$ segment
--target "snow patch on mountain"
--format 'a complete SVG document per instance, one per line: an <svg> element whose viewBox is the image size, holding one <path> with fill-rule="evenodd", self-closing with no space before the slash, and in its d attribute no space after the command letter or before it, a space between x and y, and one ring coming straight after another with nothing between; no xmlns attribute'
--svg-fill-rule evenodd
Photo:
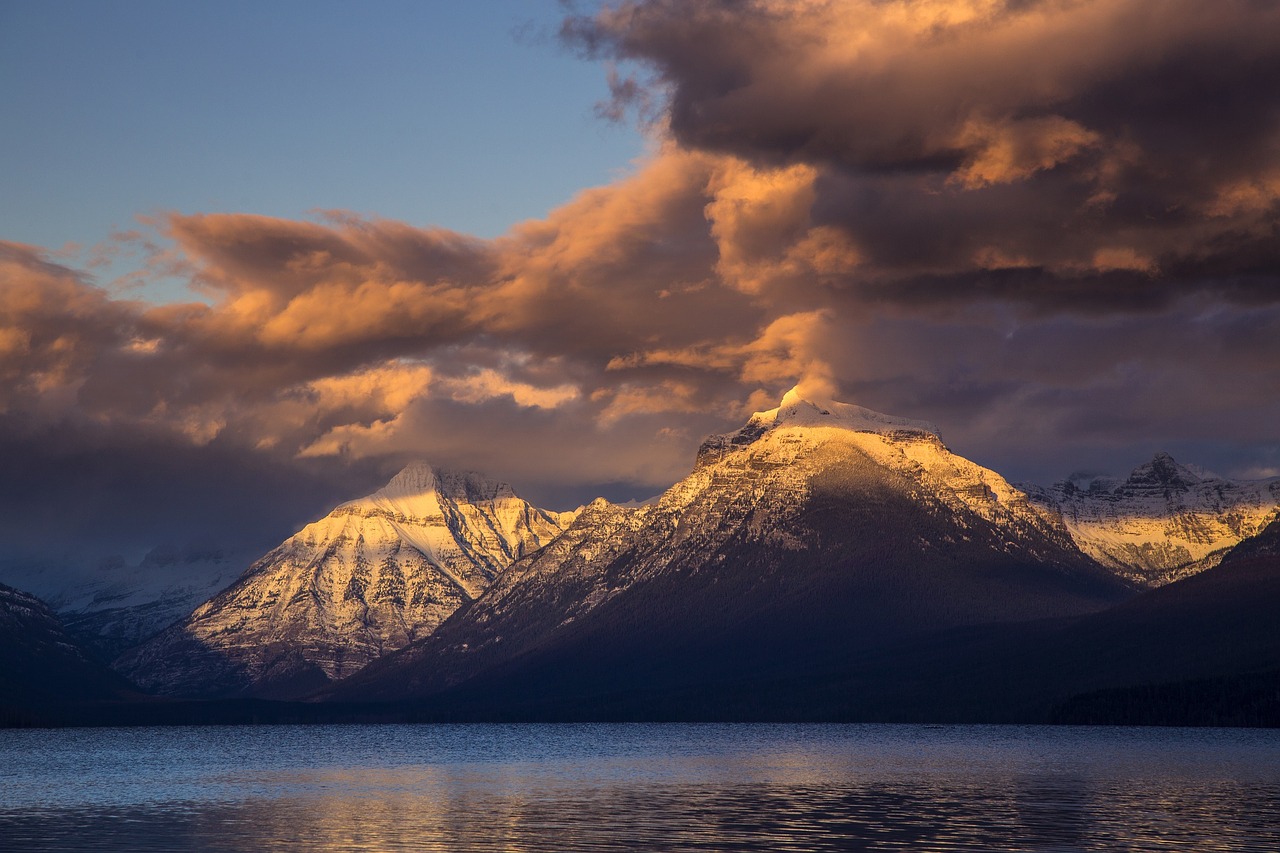
<svg viewBox="0 0 1280 853"><path fill-rule="evenodd" d="M575 515L541 510L520 499L508 485L472 472L448 472L415 462L374 494L337 506L328 516L308 525L255 563L233 586L195 610L189 618L146 645L119 658L117 667L144 686L172 693L234 692L265 684L312 684L349 675L379 656L428 634L462 604L479 596L505 566L555 539Z"/></svg>
<svg viewBox="0 0 1280 853"><path fill-rule="evenodd" d="M838 430L895 438L930 437L940 441L940 432L932 423L884 414L857 405L833 401L814 401L803 398L796 387L784 395L778 407L753 414L742 428L731 433L710 436L702 443L698 456L698 465L717 462L726 455L754 443L767 433L779 430Z"/></svg>
<svg viewBox="0 0 1280 853"><path fill-rule="evenodd" d="M885 435L892 435L904 432L926 433L941 438L937 427L929 422L885 414L853 404L834 401L816 401L803 398L796 387L786 392L777 408L754 414L748 423L758 422L770 424L773 428L792 427L812 427L835 428Z"/></svg>
<svg viewBox="0 0 1280 853"><path fill-rule="evenodd" d="M752 461L780 473L773 479L790 480L794 491L814 472L796 462L810 456L817 447L833 443L865 454L885 467L910 475L953 508L965 507L988 521L1013 518L1049 523L1041 511L1031 506L1025 494L996 473L950 451L942 442L938 428L930 422L884 414L857 405L833 401L806 401L794 387L785 395L777 408L753 414L743 428L731 433L709 436L698 451L697 469L729 462L728 469L741 469L744 463L734 460L734 454L747 450ZM672 495L683 493L701 480L697 471L662 498L663 503Z"/></svg>
<svg viewBox="0 0 1280 853"><path fill-rule="evenodd" d="M1077 474L1048 488L1026 487L1034 502L1049 511L1059 513L1077 545L1086 553L1124 577L1147 586L1159 586L1215 566L1230 548L1261 531L1280 509L1280 478L1247 481L1226 479L1196 467L1179 463L1163 451L1125 477Z"/></svg>

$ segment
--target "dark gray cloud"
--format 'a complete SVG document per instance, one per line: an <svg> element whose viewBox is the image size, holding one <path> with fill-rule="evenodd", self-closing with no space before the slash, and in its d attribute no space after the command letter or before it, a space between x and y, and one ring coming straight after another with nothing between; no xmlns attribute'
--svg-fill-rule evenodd
<svg viewBox="0 0 1280 853"><path fill-rule="evenodd" d="M133 565L155 546L169 542L180 548L197 544L230 552L265 551L298 526L320 516L335 504L382 482L387 471L373 462L334 464L333 460L287 460L223 438L201 446L161 429L96 427L82 422L38 426L7 416L0 416L0 456L6 473L0 480L0 540L0 570L38 565L77 566L117 555Z"/></svg>
<svg viewBox="0 0 1280 853"><path fill-rule="evenodd" d="M688 4L662 0L636 0L567 21L563 36L592 55L636 63L650 70L656 88L669 96L669 131L684 147L738 157L758 165L808 164L821 171L814 198L815 221L842 229L864 259L847 285L870 282L876 293L911 300L993 298L1045 304L1053 310L1156 309L1190 291L1205 289L1256 302L1280 300L1275 232L1280 194L1280 91L1270 82L1280 77L1280 6L1246 0L1080 0L1076 2L742 0ZM1110 275L1116 269L1147 275L1143 283ZM1033 270L1029 275L988 275L1003 269Z"/></svg>

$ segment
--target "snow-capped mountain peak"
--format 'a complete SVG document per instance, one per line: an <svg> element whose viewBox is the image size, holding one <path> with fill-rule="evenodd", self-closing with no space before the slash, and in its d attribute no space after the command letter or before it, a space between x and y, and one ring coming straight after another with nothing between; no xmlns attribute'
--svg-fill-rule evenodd
<svg viewBox="0 0 1280 853"><path fill-rule="evenodd" d="M1136 467L1126 478L1078 474L1048 488L1028 487L1028 492L1037 504L1060 513L1075 542L1084 552L1125 577L1145 585L1158 586L1214 566L1231 547L1261 530L1280 508L1280 478L1251 481L1225 479L1196 467L1179 463L1169 453L1159 452L1148 462Z"/></svg>
<svg viewBox="0 0 1280 853"><path fill-rule="evenodd" d="M249 568L235 584L195 610L190 617L117 661L117 666L143 685L193 695L245 691L284 694L350 674L377 657L429 633L462 604L478 597L506 565L554 540L576 515L538 509L517 496L509 485L473 472L450 472L416 461L368 496L339 505L325 517L307 525Z"/></svg>
<svg viewBox="0 0 1280 853"><path fill-rule="evenodd" d="M870 464L877 475L894 479L917 502L936 499L946 511L1003 527L1012 538L1048 539L1071 548L1065 529L1055 517L1030 506L1025 495L997 473L951 452L942 442L936 428L928 422L884 414L857 405L828 400L814 401L792 388L776 408L756 413L736 432L710 436L701 444L694 472L663 495L655 508L660 512L685 512L684 507L708 490L718 493L727 488L756 502L768 495L782 496L776 511L781 521L812 492L813 483L830 473L849 471Z"/></svg>
<svg viewBox="0 0 1280 853"><path fill-rule="evenodd" d="M698 465L719 461L726 453L753 444L767 434L795 430L803 432L831 429L894 438L927 439L940 444L940 433L933 423L885 414L853 404L829 400L815 400L802 395L797 386L788 391L776 408L754 413L743 427L731 433L708 436L701 446L698 455Z"/></svg>
<svg viewBox="0 0 1280 853"><path fill-rule="evenodd" d="M384 486L368 496L344 503L336 511L348 510L354 512L382 511L390 514L419 519L432 518L440 515L442 502L480 503L518 498L509 485L472 471L451 472L439 470L422 461L416 461L407 465Z"/></svg>
<svg viewBox="0 0 1280 853"><path fill-rule="evenodd" d="M797 385L785 394L777 408L754 414L748 423L758 423L773 429L796 427L832 428L881 434L892 434L901 432L924 433L939 436L938 429L932 423L885 414L853 404L821 399L810 399L802 396Z"/></svg>
<svg viewBox="0 0 1280 853"><path fill-rule="evenodd" d="M1180 463L1167 452L1156 452L1150 461L1135 468L1123 479L1110 475L1079 472L1071 475L1063 482L1054 486L1055 489L1064 490L1069 494L1080 492L1099 494L1116 493L1146 493L1154 489L1158 491L1185 492L1207 481L1220 481L1224 479L1197 466Z"/></svg>
<svg viewBox="0 0 1280 853"><path fill-rule="evenodd" d="M1125 485L1141 487L1150 487L1154 486L1185 491L1202 482L1204 478L1195 470L1189 466L1179 464L1168 452L1157 452L1150 462L1140 466L1131 473Z"/></svg>

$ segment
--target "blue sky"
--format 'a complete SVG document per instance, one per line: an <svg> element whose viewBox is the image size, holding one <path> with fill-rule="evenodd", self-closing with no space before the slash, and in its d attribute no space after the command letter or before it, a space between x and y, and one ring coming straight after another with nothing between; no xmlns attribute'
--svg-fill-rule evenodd
<svg viewBox="0 0 1280 853"><path fill-rule="evenodd" d="M555 2L282 2L177 3L136 0L115 3L44 0L0 3L0 111L7 117L0 135L0 237L57 250L71 242L87 248L115 231L136 228L136 215L231 211L302 219L316 209L341 209L490 237L516 222L543 215L584 187L610 182L644 150L636 129L601 121L592 109L607 93L605 68L570 54L554 38L565 9Z"/></svg>

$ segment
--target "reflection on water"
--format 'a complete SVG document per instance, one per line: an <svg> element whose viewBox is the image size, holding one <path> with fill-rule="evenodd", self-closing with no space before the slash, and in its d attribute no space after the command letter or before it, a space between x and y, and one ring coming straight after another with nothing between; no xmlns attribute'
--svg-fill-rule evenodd
<svg viewBox="0 0 1280 853"><path fill-rule="evenodd" d="M362 726L0 731L0 850L308 850L591 851L648 849L668 851L875 851L1280 850L1280 732L1006 727L621 725L485 726Z"/></svg>

